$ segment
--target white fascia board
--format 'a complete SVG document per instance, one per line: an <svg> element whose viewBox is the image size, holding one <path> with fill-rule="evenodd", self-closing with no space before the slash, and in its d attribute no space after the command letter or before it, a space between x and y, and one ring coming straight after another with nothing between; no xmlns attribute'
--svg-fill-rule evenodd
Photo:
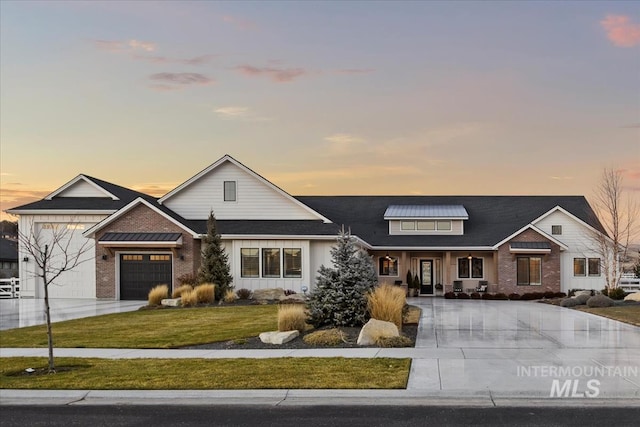
<svg viewBox="0 0 640 427"><path fill-rule="evenodd" d="M157 200L160 204L164 204L164 202L178 193L224 163L228 161L260 181L303 209L320 219L325 223L332 223L332 221L298 200L285 191L235 159L229 155L225 155L217 161L177 187Z"/></svg>
<svg viewBox="0 0 640 427"><path fill-rule="evenodd" d="M152 242L136 241L115 241L101 242L97 242L104 247L145 247L143 248L152 247L163 248L170 247L174 247L178 248L183 246L181 241L172 241L164 242L156 241Z"/></svg>
<svg viewBox="0 0 640 427"><path fill-rule="evenodd" d="M374 246L370 249L385 251L385 250L392 251L459 251L492 251L496 250L491 246L459 247L448 247L444 246L438 247L433 246L431 247L423 246L425 247L403 246Z"/></svg>
<svg viewBox="0 0 640 427"><path fill-rule="evenodd" d="M555 243L563 250L567 250L569 249L567 245L550 235L544 232L544 231L532 224L528 224L496 244L493 248L497 250L500 246L528 229L532 230Z"/></svg>
<svg viewBox="0 0 640 427"><path fill-rule="evenodd" d="M539 254L541 253L546 254L551 253L551 249L536 249L516 248L510 248L510 253L524 253Z"/></svg>
<svg viewBox="0 0 640 427"><path fill-rule="evenodd" d="M560 206L556 206L547 212L531 222L531 224L535 224L541 221L548 216L557 211L558 211L564 214L575 221L589 229L591 232L596 233L603 236L611 241L610 237L604 234L579 218L574 215Z"/></svg>
<svg viewBox="0 0 640 427"><path fill-rule="evenodd" d="M334 241L339 237L336 235L249 235L227 234L221 234L220 237L224 240L297 240L320 241ZM360 238L352 235L354 238L360 245L370 249L373 247ZM207 234L201 234L198 238L204 238Z"/></svg>
<svg viewBox="0 0 640 427"><path fill-rule="evenodd" d="M110 215L116 212L116 210L50 210L38 210L30 209L26 210L18 209L9 209L4 212L17 215L82 215Z"/></svg>
<svg viewBox="0 0 640 427"><path fill-rule="evenodd" d="M183 224L169 216L156 207L151 204L143 198L139 197L122 208L112 215L106 218L83 233L84 237L94 237L95 233L107 225L111 223L139 204L143 204L156 212L174 224L178 226L190 234L195 238L199 238L199 234L190 229Z"/></svg>
<svg viewBox="0 0 640 427"><path fill-rule="evenodd" d="M89 184L113 200L119 200L119 198L91 180L81 174L76 177L48 195L43 198L46 200L50 200L54 197L62 192L72 186L79 181L82 180Z"/></svg>

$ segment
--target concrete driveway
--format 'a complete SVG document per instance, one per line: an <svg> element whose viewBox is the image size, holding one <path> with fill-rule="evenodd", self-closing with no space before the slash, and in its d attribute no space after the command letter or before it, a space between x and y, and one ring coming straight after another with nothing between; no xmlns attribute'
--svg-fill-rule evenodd
<svg viewBox="0 0 640 427"><path fill-rule="evenodd" d="M467 394L471 392L493 391L502 395L549 397L640 397L640 328L578 311L534 302L467 300L447 300L436 298L413 298L409 303L420 306L423 310L408 388L418 390Z"/></svg>

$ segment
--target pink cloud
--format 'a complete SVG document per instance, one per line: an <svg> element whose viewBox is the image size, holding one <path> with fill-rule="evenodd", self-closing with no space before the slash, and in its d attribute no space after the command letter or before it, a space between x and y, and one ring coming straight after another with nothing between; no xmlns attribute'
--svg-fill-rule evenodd
<svg viewBox="0 0 640 427"><path fill-rule="evenodd" d="M262 67L257 67L249 65L241 65L234 68L246 76L258 77L265 76L271 79L272 81L280 83L293 81L297 78L308 74L307 70L300 68L284 68Z"/></svg>
<svg viewBox="0 0 640 427"><path fill-rule="evenodd" d="M608 15L605 19L600 22L601 26L606 30L608 39L616 46L623 47L631 47L640 44L640 25L632 22L628 16L620 15Z"/></svg>
<svg viewBox="0 0 640 427"><path fill-rule="evenodd" d="M155 51L156 47L155 43L149 42L140 41L133 39L125 41L103 40L94 40L94 44L100 49L115 53L122 52L144 51L149 52Z"/></svg>
<svg viewBox="0 0 640 427"><path fill-rule="evenodd" d="M162 64L176 63L180 64L191 65L197 66L206 64L213 59L217 57L217 55L203 55L191 58L183 59L171 58L163 56L150 56L146 55L134 54L131 58L138 60L145 61L153 63Z"/></svg>
<svg viewBox="0 0 640 427"><path fill-rule="evenodd" d="M215 83L215 80L199 73L171 73L166 72L149 75L149 79L155 82L150 87L155 90L162 91L168 91L180 89L187 86L196 85L207 85Z"/></svg>

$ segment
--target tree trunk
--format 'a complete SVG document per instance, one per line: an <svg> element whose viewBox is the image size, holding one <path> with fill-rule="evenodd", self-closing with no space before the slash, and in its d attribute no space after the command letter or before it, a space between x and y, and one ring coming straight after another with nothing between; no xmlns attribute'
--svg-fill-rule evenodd
<svg viewBox="0 0 640 427"><path fill-rule="evenodd" d="M47 272L46 268L48 253L48 245L45 245L44 259L43 266L43 276L45 299L45 311L47 327L48 347L48 373L56 373L53 353L53 342L51 322L50 311L48 288L49 283L47 281Z"/></svg>

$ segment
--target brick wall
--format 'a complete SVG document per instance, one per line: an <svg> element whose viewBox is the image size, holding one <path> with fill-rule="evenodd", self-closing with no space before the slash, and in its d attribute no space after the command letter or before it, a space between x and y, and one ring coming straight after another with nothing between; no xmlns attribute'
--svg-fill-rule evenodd
<svg viewBox="0 0 640 427"><path fill-rule="evenodd" d="M139 205L134 208L101 230L96 235L96 243L106 232L157 232L182 233L182 247L177 249L178 254L184 256L184 261L173 254L173 285L177 285L176 278L188 273L195 273L200 263L200 241L192 238L191 234L151 209L143 205ZM119 281L117 277L116 267L118 260L118 251L137 252L169 252L170 248L137 248L133 247L119 248L110 248L111 252L100 244L96 244L96 298L115 299L118 292ZM104 254L108 255L106 260L101 259Z"/></svg>
<svg viewBox="0 0 640 427"><path fill-rule="evenodd" d="M506 294L515 293L522 294L530 292L544 292L549 291L556 292L560 292L561 288L560 255L560 247L543 236L533 230L528 229L499 247L498 252L498 284L497 289L491 289L492 292L501 292ZM542 259L542 285L526 286L521 286L517 285L517 263L516 259L517 255L526 256L528 254L514 254L510 253L510 242L549 242L551 245L551 254L531 254L531 256L540 256Z"/></svg>

